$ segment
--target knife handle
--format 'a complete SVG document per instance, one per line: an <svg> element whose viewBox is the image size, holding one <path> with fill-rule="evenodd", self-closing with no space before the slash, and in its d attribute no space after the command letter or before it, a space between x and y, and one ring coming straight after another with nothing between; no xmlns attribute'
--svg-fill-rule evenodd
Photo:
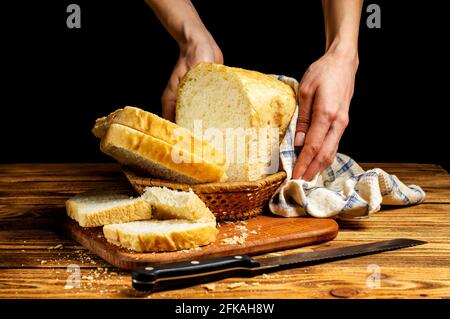
<svg viewBox="0 0 450 319"><path fill-rule="evenodd" d="M140 267L132 271L132 284L134 288L140 291L154 292L155 291L195 285L201 283L213 281L223 278L230 277L248 277L254 275L254 270L260 266L260 264L246 255L231 256L204 260L176 263L167 265Z"/></svg>

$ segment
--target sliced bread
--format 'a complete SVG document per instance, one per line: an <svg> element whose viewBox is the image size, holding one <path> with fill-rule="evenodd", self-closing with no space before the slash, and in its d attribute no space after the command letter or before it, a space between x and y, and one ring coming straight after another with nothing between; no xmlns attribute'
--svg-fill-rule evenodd
<svg viewBox="0 0 450 319"><path fill-rule="evenodd" d="M182 192L159 187L147 187L142 197L146 201L152 206L154 219L182 219L199 222L207 223L209 222L215 224L215 217L205 204L192 190L189 192Z"/></svg>
<svg viewBox="0 0 450 319"><path fill-rule="evenodd" d="M97 119L94 127L92 131L95 136L101 139L105 136L109 127L113 124L120 124L131 128L181 148L203 159L219 166L226 166L222 151L211 146L204 140L199 139L195 137L192 132L154 114L135 107L127 106L122 109L119 109L107 116Z"/></svg>
<svg viewBox="0 0 450 319"><path fill-rule="evenodd" d="M201 121L204 137L208 141L206 130L214 129L220 131L223 138L216 147L222 145L221 149L225 152L228 165L227 174L229 181L248 181L260 179L267 173L275 173L278 169L278 161L274 164L269 160L274 159L278 160L278 146L285 133L296 107L296 98L294 90L289 86L272 76L257 72L210 63L199 63L183 77L178 88L176 107L176 124L193 131L196 121ZM270 146L260 150L263 138L268 139L263 142ZM256 158L254 145L256 145L261 159ZM258 130L257 135L247 134L252 129ZM272 134L273 130L267 130L270 128L278 130L277 134ZM266 127L266 131L259 130ZM268 136L265 132L272 132ZM231 130L235 135L231 136Z"/></svg>
<svg viewBox="0 0 450 319"><path fill-rule="evenodd" d="M81 193L66 201L66 208L68 216L77 221L83 227L96 227L110 224L150 219L152 215L151 205L146 201L141 198L134 198L120 191L106 190L95 190Z"/></svg>
<svg viewBox="0 0 450 319"><path fill-rule="evenodd" d="M133 222L118 224L107 225L103 227L103 232L106 239L113 244L140 252L155 252L170 251L193 248L205 245L215 241L218 231L214 224L210 223L202 223L176 219L162 221L154 220Z"/></svg>
<svg viewBox="0 0 450 319"><path fill-rule="evenodd" d="M164 141L131 128L120 124L111 124L108 129L101 142L101 150L105 153L111 156L121 163L135 167L148 173L152 176L184 183L194 184L199 183L222 181L227 179L224 168L207 161L202 158L188 152Z"/></svg>

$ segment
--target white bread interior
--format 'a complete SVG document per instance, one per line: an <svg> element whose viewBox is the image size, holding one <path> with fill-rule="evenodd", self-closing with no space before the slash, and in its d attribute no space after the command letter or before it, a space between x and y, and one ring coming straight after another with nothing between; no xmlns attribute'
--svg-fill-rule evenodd
<svg viewBox="0 0 450 319"><path fill-rule="evenodd" d="M68 216L75 220L83 227L96 227L110 224L150 219L152 215L151 205L141 198L134 198L125 193L112 190L94 190L85 192L79 194L66 201L66 208Z"/></svg>
<svg viewBox="0 0 450 319"><path fill-rule="evenodd" d="M205 204L192 190L188 192L182 192L159 187L147 187L142 197L146 201L152 206L154 218L159 219L182 219L200 222L210 222L215 224L215 217Z"/></svg>
<svg viewBox="0 0 450 319"><path fill-rule="evenodd" d="M103 232L106 239L113 244L140 252L156 252L171 251L194 248L200 246L206 245L214 241L218 232L217 228L212 223L203 223L177 219L169 220L152 220L117 224L107 225L103 227Z"/></svg>

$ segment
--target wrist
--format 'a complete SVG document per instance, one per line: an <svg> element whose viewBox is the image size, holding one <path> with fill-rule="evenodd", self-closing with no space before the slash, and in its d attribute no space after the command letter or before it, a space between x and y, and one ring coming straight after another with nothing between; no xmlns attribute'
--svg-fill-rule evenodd
<svg viewBox="0 0 450 319"><path fill-rule="evenodd" d="M209 33L204 26L189 22L183 25L182 31L182 35L177 42L181 52L187 51L185 50L190 47L199 45L206 44L213 42L212 36Z"/></svg>
<svg viewBox="0 0 450 319"><path fill-rule="evenodd" d="M219 47L212 36L209 32L205 27L197 26L199 27L187 27L182 29L185 31L185 36L183 36L184 41L178 41L180 52L180 57L193 57L198 60L199 56L206 61L223 64L223 56L221 51Z"/></svg>
<svg viewBox="0 0 450 319"><path fill-rule="evenodd" d="M331 43L327 44L326 55L330 55L343 61L352 64L356 68L358 67L359 61L358 49L357 42L344 39L335 38Z"/></svg>

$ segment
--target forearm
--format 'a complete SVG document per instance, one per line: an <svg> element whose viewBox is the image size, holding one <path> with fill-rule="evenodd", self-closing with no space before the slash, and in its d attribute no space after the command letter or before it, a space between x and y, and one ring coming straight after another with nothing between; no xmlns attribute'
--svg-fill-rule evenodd
<svg viewBox="0 0 450 319"><path fill-rule="evenodd" d="M151 7L155 14L166 29L177 42L181 50L190 43L195 42L207 42L214 41L212 37L204 25L190 0L144 0Z"/></svg>
<svg viewBox="0 0 450 319"><path fill-rule="evenodd" d="M330 51L335 52L355 60L356 62L358 59L358 37L360 20L363 0L322 0L325 23L326 43L326 52Z"/></svg>

